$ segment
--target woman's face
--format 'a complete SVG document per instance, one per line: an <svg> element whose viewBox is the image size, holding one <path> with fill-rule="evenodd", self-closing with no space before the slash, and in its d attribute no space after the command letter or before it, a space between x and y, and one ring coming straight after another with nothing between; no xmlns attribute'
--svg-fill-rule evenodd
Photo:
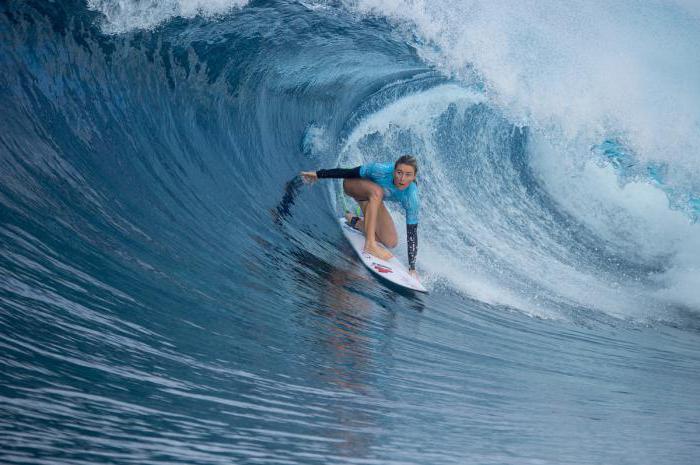
<svg viewBox="0 0 700 465"><path fill-rule="evenodd" d="M393 182L396 187L400 190L404 190L414 181L416 176L414 168L410 165L404 164L398 164L395 168L393 174Z"/></svg>

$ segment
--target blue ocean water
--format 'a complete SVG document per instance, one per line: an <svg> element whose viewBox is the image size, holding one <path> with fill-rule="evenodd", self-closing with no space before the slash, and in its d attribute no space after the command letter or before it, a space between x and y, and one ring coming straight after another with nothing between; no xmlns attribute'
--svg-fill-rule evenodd
<svg viewBox="0 0 700 465"><path fill-rule="evenodd" d="M0 460L9 464L231 464L696 464L700 455L700 178L696 40L700 35L700 13L689 3L584 3L575 13L552 4L380 2L12 0L0 3ZM333 182L304 187L293 179L300 170L393 159L406 151L419 157L422 206L417 269L431 293L424 297L387 288L361 267L337 227L338 200Z"/></svg>

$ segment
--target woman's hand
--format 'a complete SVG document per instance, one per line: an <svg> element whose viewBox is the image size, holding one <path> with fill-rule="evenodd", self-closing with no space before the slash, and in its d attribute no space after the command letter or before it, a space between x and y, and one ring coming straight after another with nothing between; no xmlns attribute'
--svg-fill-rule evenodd
<svg viewBox="0 0 700 465"><path fill-rule="evenodd" d="M302 179L304 183L311 184L317 181L318 179L317 173L314 171L310 171L306 172L302 171L301 173L300 171L300 176Z"/></svg>

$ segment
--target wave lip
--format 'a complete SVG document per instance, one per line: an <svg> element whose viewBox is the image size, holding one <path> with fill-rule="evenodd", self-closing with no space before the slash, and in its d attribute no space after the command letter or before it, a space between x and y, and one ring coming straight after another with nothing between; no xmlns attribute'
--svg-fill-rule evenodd
<svg viewBox="0 0 700 465"><path fill-rule="evenodd" d="M196 16L211 17L228 13L241 8L248 4L250 0L153 0L146 2L138 0L87 0L88 7L103 14L103 32L117 34L140 29L152 29L170 19L178 17L188 19Z"/></svg>

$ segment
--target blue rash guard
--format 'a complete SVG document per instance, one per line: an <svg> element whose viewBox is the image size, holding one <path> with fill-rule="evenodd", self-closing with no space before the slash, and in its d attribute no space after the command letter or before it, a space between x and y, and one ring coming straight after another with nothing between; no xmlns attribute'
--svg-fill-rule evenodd
<svg viewBox="0 0 700 465"><path fill-rule="evenodd" d="M417 185L413 181L405 190L400 190L394 185L393 181L394 163L371 163L360 167L360 177L371 180L380 186L384 192L384 200L395 202L399 203L404 209L406 214L406 225L418 224L419 220L420 205L419 192Z"/></svg>
<svg viewBox="0 0 700 465"><path fill-rule="evenodd" d="M417 227L419 219L420 205L419 191L415 182L411 183L406 189L400 190L393 183L394 163L371 163L350 169L337 168L333 169L323 169L316 171L318 178L343 178L347 179L360 178L369 180L380 186L384 192L384 200L396 202L404 208L406 215L409 270L414 270L417 253Z"/></svg>

